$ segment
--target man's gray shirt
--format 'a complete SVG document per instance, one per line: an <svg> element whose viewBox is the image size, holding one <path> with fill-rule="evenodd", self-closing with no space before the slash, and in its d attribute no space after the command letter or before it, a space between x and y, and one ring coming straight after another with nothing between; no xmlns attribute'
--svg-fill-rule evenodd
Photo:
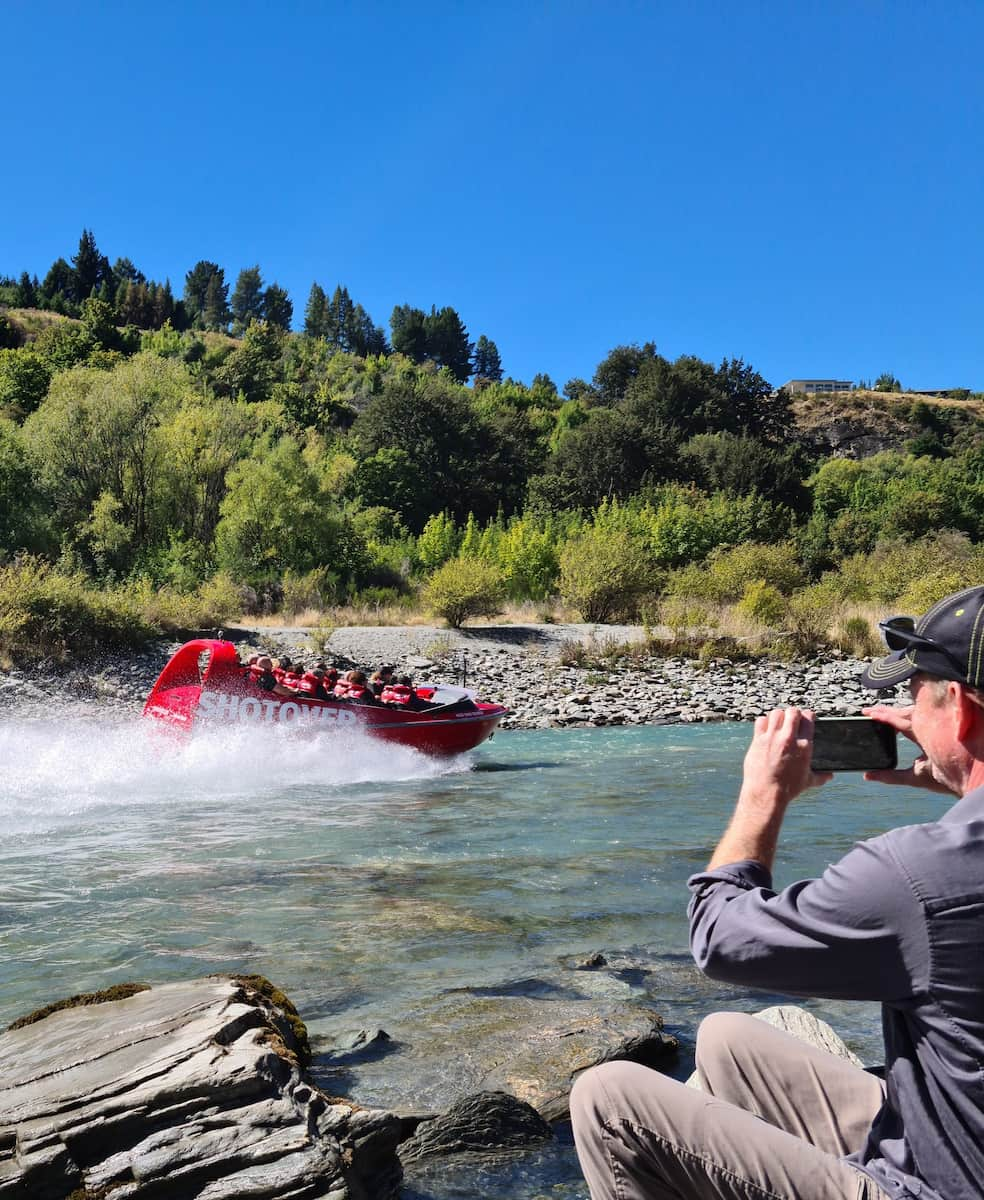
<svg viewBox="0 0 984 1200"><path fill-rule="evenodd" d="M818 879L799 882L777 893L768 870L755 861L736 862L690 878L690 941L697 966L714 979L806 996L881 1001L885 1042L887 1098L872 1126L866 1145L849 1158L891 1195L908 1193L924 1200L979 1200L984 1193L984 786L967 794L936 822L899 828L857 845Z"/></svg>

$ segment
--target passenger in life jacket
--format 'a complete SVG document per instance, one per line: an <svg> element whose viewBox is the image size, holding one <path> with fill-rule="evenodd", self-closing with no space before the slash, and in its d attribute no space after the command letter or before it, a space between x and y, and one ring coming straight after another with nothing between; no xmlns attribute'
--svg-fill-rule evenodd
<svg viewBox="0 0 984 1200"><path fill-rule="evenodd" d="M391 704L395 707L417 711L421 711L434 707L431 703L420 698L415 691L411 677L402 675L397 682L390 685L384 692L382 696L383 701Z"/></svg>
<svg viewBox="0 0 984 1200"><path fill-rule="evenodd" d="M372 675L369 685L375 697L380 698L383 692L393 683L394 669L393 665L383 665Z"/></svg>
<svg viewBox="0 0 984 1200"><path fill-rule="evenodd" d="M286 696L295 696L295 692L278 681L274 673L273 662L268 656L259 656L250 669L252 680L260 689L275 695Z"/></svg>
<svg viewBox="0 0 984 1200"><path fill-rule="evenodd" d="M335 695L340 696L347 700L364 704L374 704L378 703L369 686L365 673L360 670L350 670L346 675L344 681L339 683L335 689Z"/></svg>

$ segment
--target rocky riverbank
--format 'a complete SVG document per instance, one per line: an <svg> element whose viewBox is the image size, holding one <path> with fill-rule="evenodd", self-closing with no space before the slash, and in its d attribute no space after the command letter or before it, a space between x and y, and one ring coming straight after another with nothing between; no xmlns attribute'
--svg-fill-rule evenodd
<svg viewBox="0 0 984 1200"><path fill-rule="evenodd" d="M511 709L503 729L579 726L659 724L751 719L775 706L809 706L821 715L857 715L873 696L856 681L863 663L837 654L806 662L785 663L767 659L736 663L723 657L704 663L656 654L615 658L605 651L616 643L643 643L642 628L576 625L502 625L454 631L428 627L347 627L334 631L327 652L341 668L356 665L371 669L388 662L420 681L462 682ZM138 712L162 666L179 643L162 641L140 652L110 655L85 667L56 668L45 663L0 674L0 706L29 711L52 705L95 706ZM244 656L261 648L315 661L310 632L301 628L226 630ZM581 665L563 665L579 645Z"/></svg>

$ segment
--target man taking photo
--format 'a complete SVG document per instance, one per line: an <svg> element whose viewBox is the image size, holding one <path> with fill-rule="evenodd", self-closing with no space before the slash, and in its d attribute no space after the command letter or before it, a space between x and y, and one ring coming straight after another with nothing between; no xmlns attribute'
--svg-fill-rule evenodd
<svg viewBox="0 0 984 1200"><path fill-rule="evenodd" d="M806 996L881 1002L885 1045L884 1080L744 1014L715 1013L700 1024L696 1052L701 1092L633 1063L606 1063L577 1078L570 1105L579 1157L594 1200L665 1200L686 1197L756 1200L979 1200L984 1193L984 692L984 586L949 595L918 620L896 617L881 624L890 652L861 675L866 686L883 689L908 680L912 703L900 709L879 704L864 711L914 741L921 753L910 768L868 772L865 777L886 784L909 784L961 798L935 822L899 828L859 844L821 876L775 892L771 877L782 819L791 800L832 777L811 771L813 713L797 709L778 710L757 719L734 815L705 871L689 879L691 948L698 966L713 979Z"/></svg>

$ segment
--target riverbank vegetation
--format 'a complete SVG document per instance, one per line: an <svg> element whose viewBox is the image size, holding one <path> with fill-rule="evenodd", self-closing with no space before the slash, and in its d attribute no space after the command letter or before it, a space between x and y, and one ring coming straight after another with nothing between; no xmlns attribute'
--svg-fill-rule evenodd
<svg viewBox="0 0 984 1200"><path fill-rule="evenodd" d="M520 607L536 620L641 621L690 651L719 644L804 652L824 642L866 652L874 613L921 610L941 595L984 577L984 425L980 395L965 390L937 400L890 392L862 391L838 398L791 397L738 358L715 365L688 354L669 361L651 344L615 347L589 380L509 379L489 336L471 342L464 320L450 307L398 305L385 332L343 288L312 283L301 332L292 332L293 302L255 266L241 271L231 294L218 264L199 261L187 274L182 299L122 258L111 266L87 230L71 263L61 258L44 276L0 277L0 406L0 657L76 654L166 631L215 627L247 614L334 624L441 616L452 625Z"/></svg>

